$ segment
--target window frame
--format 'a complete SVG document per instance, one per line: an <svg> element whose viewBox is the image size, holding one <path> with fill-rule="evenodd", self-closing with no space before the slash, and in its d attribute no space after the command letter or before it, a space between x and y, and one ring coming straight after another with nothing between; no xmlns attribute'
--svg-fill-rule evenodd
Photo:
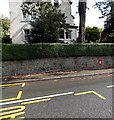
<svg viewBox="0 0 114 120"><path fill-rule="evenodd" d="M22 10L22 20L25 21L30 21L31 19L31 17L26 11L25 15ZM25 16L25 17L24 18L24 16Z"/></svg>
<svg viewBox="0 0 114 120"><path fill-rule="evenodd" d="M30 29L24 29L24 37L25 41L31 40L30 39ZM28 30L29 32L27 35L25 31ZM27 39L26 40L26 38L27 38Z"/></svg>
<svg viewBox="0 0 114 120"><path fill-rule="evenodd" d="M31 16L31 20L35 20L37 17L37 13L35 12L33 11ZM35 13L35 15L33 14Z"/></svg>
<svg viewBox="0 0 114 120"><path fill-rule="evenodd" d="M59 39L65 39L64 29L60 29L60 31L59 31ZM63 33L60 32L63 32ZM63 36L61 37L61 36ZM62 35L61 34L62 34Z"/></svg>
<svg viewBox="0 0 114 120"><path fill-rule="evenodd" d="M66 36L66 39L72 39L72 32L71 31L67 31L65 32Z"/></svg>

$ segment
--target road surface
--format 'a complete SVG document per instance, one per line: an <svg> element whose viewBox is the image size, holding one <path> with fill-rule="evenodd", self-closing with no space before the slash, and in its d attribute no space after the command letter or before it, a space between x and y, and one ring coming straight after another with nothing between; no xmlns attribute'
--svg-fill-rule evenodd
<svg viewBox="0 0 114 120"><path fill-rule="evenodd" d="M114 87L112 84L112 74L107 74L103 75L100 75L81 77L68 78L55 80L42 81L30 82L26 82L11 84L2 85L2 100L0 100L0 106L2 106L2 112L0 118L52 118L112 118L112 88Z"/></svg>

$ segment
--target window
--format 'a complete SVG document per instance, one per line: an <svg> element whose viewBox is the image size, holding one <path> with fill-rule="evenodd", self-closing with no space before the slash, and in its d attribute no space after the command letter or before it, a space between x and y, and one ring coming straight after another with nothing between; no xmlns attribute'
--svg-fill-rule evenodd
<svg viewBox="0 0 114 120"><path fill-rule="evenodd" d="M58 8L59 4L58 0L54 0L54 6L56 7L57 6Z"/></svg>
<svg viewBox="0 0 114 120"><path fill-rule="evenodd" d="M26 21L35 20L36 18L36 12L32 12L31 16L27 11L26 13L22 13L23 15L23 20Z"/></svg>
<svg viewBox="0 0 114 120"><path fill-rule="evenodd" d="M54 2L54 6L56 7L57 6L58 8L59 4L56 2Z"/></svg>
<svg viewBox="0 0 114 120"><path fill-rule="evenodd" d="M34 20L36 19L36 12L32 12L32 14L31 19Z"/></svg>
<svg viewBox="0 0 114 120"><path fill-rule="evenodd" d="M30 40L30 30L29 29L25 29L24 31L25 37L26 42L27 41Z"/></svg>
<svg viewBox="0 0 114 120"><path fill-rule="evenodd" d="M59 35L60 39L71 39L71 31L67 31L67 32L62 29L59 30Z"/></svg>
<svg viewBox="0 0 114 120"><path fill-rule="evenodd" d="M64 30L60 29L62 30L59 30L60 39L64 39Z"/></svg>
<svg viewBox="0 0 114 120"><path fill-rule="evenodd" d="M70 32L66 32L66 39L71 39L71 32L69 31Z"/></svg>
<svg viewBox="0 0 114 120"><path fill-rule="evenodd" d="M23 20L27 21L30 20L30 15L26 12L27 13L23 13Z"/></svg>

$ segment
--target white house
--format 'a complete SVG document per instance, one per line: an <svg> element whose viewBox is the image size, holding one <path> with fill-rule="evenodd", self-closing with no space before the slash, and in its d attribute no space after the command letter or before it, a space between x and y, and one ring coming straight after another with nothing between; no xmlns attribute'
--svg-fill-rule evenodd
<svg viewBox="0 0 114 120"><path fill-rule="evenodd" d="M11 29L10 27L10 32L12 40L12 42L17 44L21 44L26 43L24 42L28 39L29 35L30 32L28 31L32 28L31 27L29 23L29 22L33 19L34 15L32 17L29 15L23 15L21 8L22 3L26 1L28 2L28 0L10 0L9 3L10 12L10 16L11 24L10 25ZM69 29L72 31L68 33L68 32L63 31L63 33L60 37L60 40L62 40L67 43L72 43L73 40L76 40L77 36L77 26L75 26L74 21L74 16L73 16L71 11L73 10L71 10L72 2L69 0L65 0L65 2L64 2L61 0L51 0L49 1L54 5L56 5L58 1L58 4L60 4L60 8L63 14L64 12L67 16L66 21L69 25ZM29 0L31 3L31 1L36 2L35 0ZM43 1L45 0L40 0ZM46 0L48 1L50 0L48 0Z"/></svg>

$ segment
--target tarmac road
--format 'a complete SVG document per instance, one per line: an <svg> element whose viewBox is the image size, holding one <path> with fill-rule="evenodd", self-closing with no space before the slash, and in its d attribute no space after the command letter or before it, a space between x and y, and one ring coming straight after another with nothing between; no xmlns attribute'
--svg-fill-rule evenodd
<svg viewBox="0 0 114 120"><path fill-rule="evenodd" d="M4 113L1 118L5 118L3 117L6 116L10 115L9 118L16 118L20 117L24 118L112 118L112 88L114 87L112 84L112 74L104 74L102 75L97 75L82 77L67 78L44 81L26 82L19 83L2 86L3 87L2 94L3 92L3 97L0 104L3 108L2 109L3 113ZM13 110L18 110L14 113L10 112ZM6 114L3 112L7 112ZM12 107L14 108L9 108ZM19 113L21 114L16 114Z"/></svg>

